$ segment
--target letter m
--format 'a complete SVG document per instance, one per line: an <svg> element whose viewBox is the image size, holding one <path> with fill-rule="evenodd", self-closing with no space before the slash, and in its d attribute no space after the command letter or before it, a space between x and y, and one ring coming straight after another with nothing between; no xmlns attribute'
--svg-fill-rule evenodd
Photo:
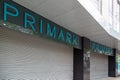
<svg viewBox="0 0 120 80"><path fill-rule="evenodd" d="M47 23L47 36L49 36L55 38L56 38L56 27L54 26L51 30L51 27L49 23Z"/></svg>

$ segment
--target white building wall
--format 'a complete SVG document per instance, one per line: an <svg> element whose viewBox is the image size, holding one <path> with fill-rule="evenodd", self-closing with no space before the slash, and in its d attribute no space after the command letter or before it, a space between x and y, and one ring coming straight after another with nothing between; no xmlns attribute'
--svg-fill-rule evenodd
<svg viewBox="0 0 120 80"><path fill-rule="evenodd" d="M9 80L7 79L16 80L18 79L23 80L61 80L73 80L73 48L65 45L54 42L34 36L27 35L25 34L10 30L6 29L1 29L0 27L0 79L2 79Z"/></svg>
<svg viewBox="0 0 120 80"><path fill-rule="evenodd" d="M102 78L107 78L108 76L108 56L101 54L103 55L96 53L91 53L90 64L90 80L102 80Z"/></svg>

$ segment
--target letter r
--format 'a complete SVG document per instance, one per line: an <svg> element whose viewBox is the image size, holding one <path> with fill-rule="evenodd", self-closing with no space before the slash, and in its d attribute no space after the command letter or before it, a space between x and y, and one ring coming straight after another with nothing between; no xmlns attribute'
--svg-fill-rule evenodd
<svg viewBox="0 0 120 80"><path fill-rule="evenodd" d="M5 2L4 3L4 21L8 20L7 19L7 15L9 15L15 17L19 15L18 9L15 7ZM11 12L8 11L8 8L10 8L15 11L15 13Z"/></svg>
<svg viewBox="0 0 120 80"><path fill-rule="evenodd" d="M26 28L28 27L28 23L34 32L35 31L35 27L34 26L35 20L34 16L30 14L25 12L24 25L25 29ZM28 19L31 18L33 20Z"/></svg>

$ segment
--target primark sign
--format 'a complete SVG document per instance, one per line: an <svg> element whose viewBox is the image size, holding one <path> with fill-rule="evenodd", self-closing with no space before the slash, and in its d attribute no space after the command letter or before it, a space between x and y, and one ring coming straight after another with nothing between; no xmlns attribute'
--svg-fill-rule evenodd
<svg viewBox="0 0 120 80"><path fill-rule="evenodd" d="M103 45L99 44L95 42L91 42L91 48L92 52L103 54L108 55L113 55L113 49L109 47L107 47Z"/></svg>
<svg viewBox="0 0 120 80"><path fill-rule="evenodd" d="M77 48L81 49L81 37L74 33L69 30L66 29L55 23L32 11L18 4L13 1L9 0L0 0L0 13L1 25L3 22L3 26L11 29L26 33L34 35L37 35L41 37L49 39L55 41L69 45L74 47Z"/></svg>

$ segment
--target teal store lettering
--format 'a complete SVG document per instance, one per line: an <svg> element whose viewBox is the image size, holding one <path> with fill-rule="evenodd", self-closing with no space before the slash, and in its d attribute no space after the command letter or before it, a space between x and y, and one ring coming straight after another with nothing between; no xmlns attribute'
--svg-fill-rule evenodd
<svg viewBox="0 0 120 80"><path fill-rule="evenodd" d="M113 49L99 44L94 42L92 42L91 45L92 51L94 52L103 54L108 55L113 55Z"/></svg>
<svg viewBox="0 0 120 80"><path fill-rule="evenodd" d="M21 6L22 5L17 4L14 2L10 0L2 0L4 1L0 1L0 3L5 4L1 7L3 7L3 11L1 8L0 11L4 12L3 13L3 18L2 18L6 23L9 22L13 24L19 25L20 26L26 29L28 29L32 30L34 34L47 38L53 40L58 41L58 42L66 44L72 46L76 48L80 48L81 50L81 37L74 33L64 28L49 20L37 14L26 8Z"/></svg>
<svg viewBox="0 0 120 80"><path fill-rule="evenodd" d="M19 15L18 9L15 7L5 2L4 3L4 21L7 21L7 15L11 15L11 16L15 17ZM14 13L10 12L9 13L8 8L10 8L14 10L16 12Z"/></svg>

